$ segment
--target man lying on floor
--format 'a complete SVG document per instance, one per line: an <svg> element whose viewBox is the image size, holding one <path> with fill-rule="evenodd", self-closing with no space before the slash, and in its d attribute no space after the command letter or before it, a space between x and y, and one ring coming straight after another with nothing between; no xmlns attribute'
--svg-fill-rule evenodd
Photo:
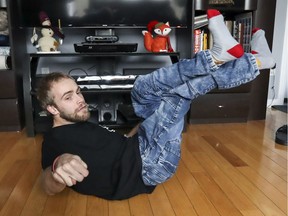
<svg viewBox="0 0 288 216"><path fill-rule="evenodd" d="M263 30L254 28L251 43L252 53L244 53L242 47L231 35L225 25L223 17L218 10L208 10L209 27L214 43L212 49L200 52L192 59L186 59L167 67L161 68L149 74L137 77L131 95L134 110L136 114L143 119L135 133L125 136L87 121L90 116L87 105L79 87L72 78L62 73L52 73L43 78L38 89L37 96L43 108L53 115L53 127L45 134L42 147L43 187L46 192L51 195L61 192L67 186L82 194L92 195L111 200L117 200L126 199L142 193L151 193L155 187L171 178L176 171L180 159L181 139L185 115L188 111L192 100L199 96L203 95L215 88L221 89L232 88L251 81L257 77L260 69L272 68L275 64L265 38Z"/></svg>

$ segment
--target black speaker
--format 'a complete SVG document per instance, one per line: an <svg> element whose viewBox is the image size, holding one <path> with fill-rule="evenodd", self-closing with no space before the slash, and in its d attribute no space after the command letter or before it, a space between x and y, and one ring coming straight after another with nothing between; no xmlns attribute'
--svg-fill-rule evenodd
<svg viewBox="0 0 288 216"><path fill-rule="evenodd" d="M101 122L116 122L117 120L117 106L118 106L116 101L112 98L107 98L101 97L99 102L98 111L98 121Z"/></svg>

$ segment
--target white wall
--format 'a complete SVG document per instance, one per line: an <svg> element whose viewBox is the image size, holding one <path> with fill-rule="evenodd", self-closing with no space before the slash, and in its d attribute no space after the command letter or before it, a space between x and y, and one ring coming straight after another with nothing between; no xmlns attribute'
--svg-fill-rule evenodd
<svg viewBox="0 0 288 216"><path fill-rule="evenodd" d="M275 58L277 65L275 70L271 70L270 75L269 89L268 96L267 106L278 105L282 105L284 102L284 98L287 98L287 93L288 89L287 85L288 71L288 62L287 64L288 58L288 0L277 0L276 4L275 23L274 27L273 44L272 53Z"/></svg>

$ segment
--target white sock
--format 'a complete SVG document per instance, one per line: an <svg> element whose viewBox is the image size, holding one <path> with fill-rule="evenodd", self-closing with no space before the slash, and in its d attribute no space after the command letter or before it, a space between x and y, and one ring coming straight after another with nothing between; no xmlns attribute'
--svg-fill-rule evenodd
<svg viewBox="0 0 288 216"><path fill-rule="evenodd" d="M265 32L261 29L256 28L252 30L251 48L251 52L256 58L260 63L258 64L258 68L261 69L269 69L275 67L276 63L273 57L266 39L265 36Z"/></svg>
<svg viewBox="0 0 288 216"><path fill-rule="evenodd" d="M233 38L226 25L225 24L223 15L217 10L211 9L207 11L207 14L209 21L208 27L213 37L213 46L211 50L210 50L212 55L214 59L221 62L225 62L229 61L234 60L241 57L244 53L242 46Z"/></svg>

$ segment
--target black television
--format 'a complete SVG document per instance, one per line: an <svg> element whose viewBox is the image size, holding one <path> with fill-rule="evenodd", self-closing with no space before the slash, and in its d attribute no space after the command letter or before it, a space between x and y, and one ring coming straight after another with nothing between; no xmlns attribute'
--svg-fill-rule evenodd
<svg viewBox="0 0 288 216"><path fill-rule="evenodd" d="M157 20L161 22L169 22L172 28L184 28L191 24L192 4L192 0L36 0L19 0L20 7L21 25L24 27L35 27L40 26L39 13L41 11L45 11L49 17L52 23L59 24L59 19L60 21L61 27L94 28L141 28L146 27L149 22L153 20Z"/></svg>

